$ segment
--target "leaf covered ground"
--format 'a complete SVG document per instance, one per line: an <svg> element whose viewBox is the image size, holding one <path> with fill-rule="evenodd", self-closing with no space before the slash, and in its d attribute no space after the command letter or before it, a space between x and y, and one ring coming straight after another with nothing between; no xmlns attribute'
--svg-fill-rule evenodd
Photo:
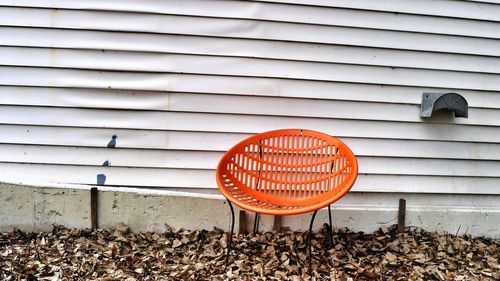
<svg viewBox="0 0 500 281"><path fill-rule="evenodd" d="M17 230L0 234L0 280L291 280L295 281L302 280L500 280L500 241L491 239L431 233L412 228L406 233L397 235L394 228L376 231L372 234L357 233L346 230L335 230L335 246L330 248L328 236L324 230L314 234L312 242L314 249L313 269L310 275L307 271L306 232L265 233L234 236L234 246L229 267L224 267L227 235L220 230L208 231L170 231L160 234L147 232L131 233L126 226L121 224L113 229L86 230L72 229L55 226L51 232L28 233Z"/></svg>

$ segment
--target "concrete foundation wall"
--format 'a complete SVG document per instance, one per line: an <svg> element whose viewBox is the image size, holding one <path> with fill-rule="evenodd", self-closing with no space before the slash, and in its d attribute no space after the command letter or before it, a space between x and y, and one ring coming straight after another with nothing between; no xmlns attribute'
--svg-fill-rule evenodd
<svg viewBox="0 0 500 281"><path fill-rule="evenodd" d="M371 232L380 227L387 227L397 222L397 207L399 198L407 199L406 225L420 227L430 231L471 234L477 236L500 237L500 203L499 196L491 195L442 195L366 193L352 192L332 206L334 227L347 227L357 231ZM105 187L98 187L98 227L112 227L119 223L125 223L134 231L164 231L168 225L174 228L197 229L211 229L215 227L228 231L230 223L230 213L226 201L219 195L208 194L204 195L169 191ZM90 200L90 186L58 185L49 186L31 185L23 185L0 183L0 231L8 231L15 227L27 231L50 229L53 223L69 227L86 228L91 227ZM307 229L311 214L283 217L281 226L293 229ZM260 230L272 230L273 217L264 215L260 219ZM322 224L328 220L327 210L320 210L315 221L315 229L320 228ZM253 225L253 214L247 213L247 230ZM236 230L239 223L237 215ZM236 208L236 215L240 211Z"/></svg>

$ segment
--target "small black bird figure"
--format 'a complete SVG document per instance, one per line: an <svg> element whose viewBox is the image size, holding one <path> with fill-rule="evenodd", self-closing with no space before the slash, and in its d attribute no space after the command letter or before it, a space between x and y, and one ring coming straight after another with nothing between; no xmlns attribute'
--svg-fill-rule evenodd
<svg viewBox="0 0 500 281"><path fill-rule="evenodd" d="M97 174L97 185L104 185L106 180L106 175L104 174Z"/></svg>
<svg viewBox="0 0 500 281"><path fill-rule="evenodd" d="M107 145L108 148L114 148L116 147L116 143L117 135L113 135L112 138Z"/></svg>

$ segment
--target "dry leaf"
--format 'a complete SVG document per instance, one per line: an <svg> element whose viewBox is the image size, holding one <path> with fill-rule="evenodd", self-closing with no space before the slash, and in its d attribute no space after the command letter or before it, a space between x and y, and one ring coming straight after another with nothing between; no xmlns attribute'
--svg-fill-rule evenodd
<svg viewBox="0 0 500 281"><path fill-rule="evenodd" d="M397 256L396 256L390 252L387 252L385 256L385 259L389 262L391 263L397 260Z"/></svg>
<svg viewBox="0 0 500 281"><path fill-rule="evenodd" d="M228 269L224 265L228 235L217 229L210 231L203 230L193 231L170 229L163 233L142 232L137 234L131 233L126 225L120 224L114 229L87 230L69 229L57 226L50 232L27 233L16 230L0 234L0 280L219 280L384 280L500 280L500 244L498 240L465 236L440 235L416 229L407 233L397 234L396 228L382 229L370 234L352 232L346 229L334 231L336 245L330 249L328 235L325 229L313 235L312 240L314 260L312 274L308 274L308 264L307 233L301 232L271 233L239 235L233 236L233 248Z"/></svg>

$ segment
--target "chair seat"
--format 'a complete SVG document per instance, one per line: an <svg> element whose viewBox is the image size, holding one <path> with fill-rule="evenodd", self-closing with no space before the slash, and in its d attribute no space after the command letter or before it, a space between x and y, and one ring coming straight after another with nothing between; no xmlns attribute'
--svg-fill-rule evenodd
<svg viewBox="0 0 500 281"><path fill-rule="evenodd" d="M356 180L358 167L356 158L350 149L343 143L336 138L316 131L301 129L287 129L267 132L252 136L244 140L233 147L222 157L217 168L216 175L219 190L228 200L244 209L259 213L277 215L288 215L304 213L320 209L338 200L348 192Z"/></svg>

